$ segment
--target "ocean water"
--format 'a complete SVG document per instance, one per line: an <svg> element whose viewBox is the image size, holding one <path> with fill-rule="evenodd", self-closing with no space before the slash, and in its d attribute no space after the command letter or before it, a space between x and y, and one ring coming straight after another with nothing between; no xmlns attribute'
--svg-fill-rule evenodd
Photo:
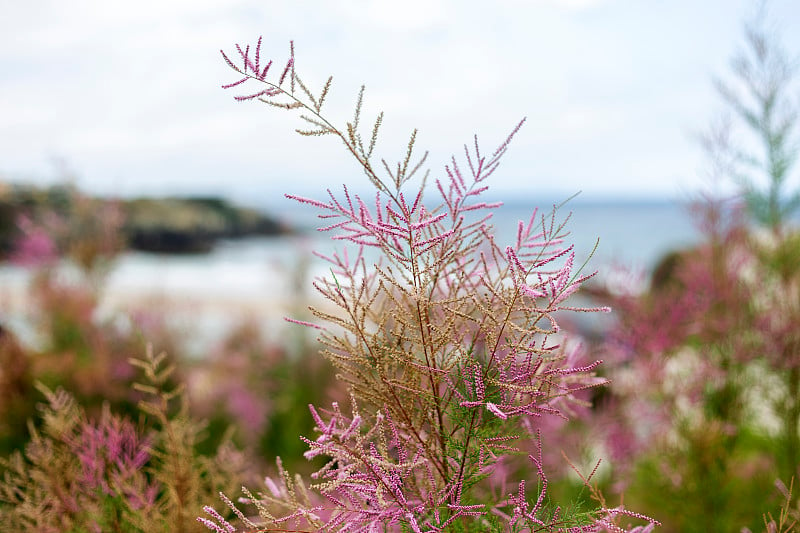
<svg viewBox="0 0 800 533"><path fill-rule="evenodd" d="M593 253L591 264L596 267L620 266L637 270L648 270L667 252L692 245L700 238L687 205L673 201L620 201L582 202L572 201L556 210L555 221L559 223L568 217L565 228L570 233L566 241L574 245L577 258L584 259ZM528 221L533 211L537 210L537 220L543 215L549 217L553 210L553 204L528 202L510 202L494 210L492 221L498 243L511 243L515 240L518 221ZM330 248L329 237L325 234L313 234L319 222L313 209L289 204L271 208L272 212L291 226L306 229L315 245Z"/></svg>

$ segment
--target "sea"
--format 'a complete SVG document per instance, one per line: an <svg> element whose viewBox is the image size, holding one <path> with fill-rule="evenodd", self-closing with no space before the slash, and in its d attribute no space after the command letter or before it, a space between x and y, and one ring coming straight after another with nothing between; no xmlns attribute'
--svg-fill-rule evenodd
<svg viewBox="0 0 800 533"><path fill-rule="evenodd" d="M186 349L199 351L243 320L255 320L276 337L285 325L284 316L306 317L306 306L316 298L310 284L315 277L327 275L328 266L311 252L316 250L329 254L344 243L314 229L324 223L313 209L287 201L282 205L263 209L296 231L287 235L222 241L209 253L193 255L157 254L128 251L118 258L103 286L100 314L109 317L132 311L139 313L160 313L169 318L172 327L186 332L196 345ZM578 264L588 259L587 268L605 280L624 279L631 283L642 283L649 271L665 253L690 246L700 237L686 203L674 201L572 201L555 211L555 219L558 224L566 218L567 242L573 244ZM0 270L0 323L5 323L35 344L35 330L25 292L32 272L19 266L1 265ZM528 221L535 207L549 218L555 204L516 201L495 209L492 221L497 243L514 243L518 221Z"/></svg>

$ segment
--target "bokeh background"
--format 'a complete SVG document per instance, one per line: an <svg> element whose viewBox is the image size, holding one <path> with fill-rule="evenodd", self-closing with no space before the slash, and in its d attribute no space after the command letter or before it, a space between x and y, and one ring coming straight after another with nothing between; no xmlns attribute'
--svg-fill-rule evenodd
<svg viewBox="0 0 800 533"><path fill-rule="evenodd" d="M791 0L626 1L616 0L403 1L154 1L0 1L0 454L7 456L26 447L43 424L36 406L59 386L75 396L90 420L103 420L105 404L122 416L137 417L141 378L129 361L153 347L176 365L168 383L186 383L187 415L208 424L195 440L174 445L190 454L209 458L230 442L247 457L241 471L226 471L230 479L261 480L279 454L291 469L309 473L299 436L314 434L306 406L348 397L320 356L314 334L283 319L309 320L308 305L323 305L310 283L330 270L311 251L330 253L335 245L317 227L316 211L285 198L284 193L323 198L327 187L371 194L368 181L340 142L296 135L297 117L255 102L233 101L240 88L220 88L238 79L219 55L263 38L261 52L282 67L294 41L297 73L316 91L334 74L326 116L337 125L351 119L360 85L365 84L364 120L386 112L377 155L393 162L405 155L409 134L417 127L433 178L444 176L444 165L477 135L485 152L500 144L522 118L526 119L485 196L506 203L493 218L499 240L513 240L517 222L536 208L565 217L578 260L599 272L576 303L614 305L612 316L565 319L568 331L585 344L585 358L607 360L602 374L618 384L586 396L595 407L578 410L570 426L552 426L553 450L567 450L581 467L608 458L597 477L610 502L624 501L664 522L664 531L735 531L763 527L762 514L800 506L785 488L798 472L800 403L800 298L800 240L796 238L797 210L788 209L778 231L753 217L740 181L702 143L725 130L746 150L760 147L752 129L735 121L717 86L743 87L731 70L731 58L747 49L744 21L760 20L771 43L778 43L794 68L800 55L800 4ZM567 468L550 463L553 495L588 505L583 485ZM788 197L800 188L800 176L791 166L780 192ZM790 106L800 103L796 75L784 86ZM214 489L198 476L195 510ZM767 191L769 176L754 171L748 183ZM0 483L0 517L14 508L4 490ZM188 506L175 519L197 527Z"/></svg>

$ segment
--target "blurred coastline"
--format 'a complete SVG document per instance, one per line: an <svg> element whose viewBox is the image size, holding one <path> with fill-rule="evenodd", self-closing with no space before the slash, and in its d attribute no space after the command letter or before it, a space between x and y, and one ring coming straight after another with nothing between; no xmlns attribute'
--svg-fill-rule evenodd
<svg viewBox="0 0 800 533"><path fill-rule="evenodd" d="M302 206L290 206L283 209L269 209L269 214L296 231L269 237L251 237L220 241L209 253L176 255L129 251L120 254L102 288L100 311L106 318L140 309L156 308L172 322L172 326L188 332L189 352L202 353L202 345L221 337L244 319L259 324L268 335L278 335L285 324L283 316L302 316L309 303L318 303L310 282L328 271L326 263L312 254L312 250L329 254L344 243L331 240L329 234L317 232L317 212ZM634 273L641 282L663 254L692 245L699 238L687 206L673 201L619 201L571 203L556 211L556 224L569 215L566 228L570 233L565 242L575 245L576 265L581 265L598 245L588 264L588 271L598 270L599 279L609 282L618 273ZM25 267L3 264L0 268L0 319L30 343L35 343L32 324L26 322L26 289L33 272ZM534 205L521 202L506 204L494 211L495 234L500 242L511 244L515 238L518 221L529 219ZM550 216L552 205L539 208L539 216ZM70 276L67 268L63 275Z"/></svg>

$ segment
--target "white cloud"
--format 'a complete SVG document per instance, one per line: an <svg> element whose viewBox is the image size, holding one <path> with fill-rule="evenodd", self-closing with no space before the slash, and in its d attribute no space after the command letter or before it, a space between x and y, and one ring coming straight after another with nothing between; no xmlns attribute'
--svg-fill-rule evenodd
<svg viewBox="0 0 800 533"><path fill-rule="evenodd" d="M605 4L609 4L611 0L535 0L534 4L548 5L569 10L581 10L599 7Z"/></svg>
<svg viewBox="0 0 800 533"><path fill-rule="evenodd" d="M291 175L293 184L317 186L354 170L331 139L300 139L291 134L297 123L278 111L253 103L236 103L219 85L235 80L217 52L264 35L263 55L285 61L289 38L296 41L299 67L313 86L321 86L328 74L336 75L328 109L337 122L349 119L359 84L366 83L365 119L381 109L387 111L381 151L393 159L402 151L411 128L420 127L420 148L431 147L434 170L475 133L489 146L498 143L522 115L530 117L507 160L497 188L529 187L530 179L543 179L571 190L596 188L623 190L647 181L664 191L680 172L693 177L697 165L685 164L694 156L685 130L702 127L711 116L711 69L723 70L739 36L739 20L745 13L746 0L677 1L658 6L621 0L551 0L486 3L469 0L412 0L408 2L212 0L119 2L42 0L7 4L0 25L0 173L29 174L55 153L71 160L86 185L103 189L111 176L145 192L151 187L226 188L235 177L240 188L259 183L267 173ZM773 9L785 22L800 18L798 6L786 0Z"/></svg>
<svg viewBox="0 0 800 533"><path fill-rule="evenodd" d="M329 8L334 14L338 8L349 18L348 22L361 26L373 25L383 31L387 30L396 31L418 31L434 27L444 20L447 10L444 0L405 0L401 2L382 2L378 1L366 2L362 0L345 0L335 3ZM457 6L448 6L452 8Z"/></svg>

